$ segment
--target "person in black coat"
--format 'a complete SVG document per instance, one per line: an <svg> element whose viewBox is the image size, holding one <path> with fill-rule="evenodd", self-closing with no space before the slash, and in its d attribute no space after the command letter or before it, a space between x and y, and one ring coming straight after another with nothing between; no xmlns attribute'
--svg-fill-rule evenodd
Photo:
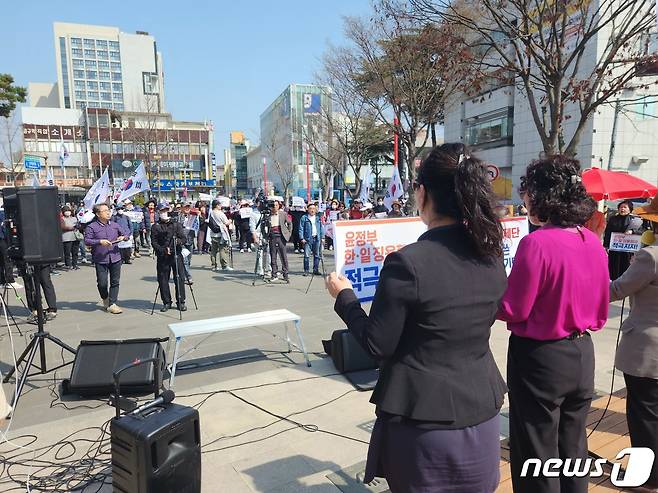
<svg viewBox="0 0 658 493"><path fill-rule="evenodd" d="M172 220L169 214L169 206L166 202L159 206L159 222L153 225L151 229L151 241L157 260L156 266L158 283L163 306L160 311L165 312L171 308L172 302L169 281L173 271L176 296L177 308L182 311L186 311L185 298L185 269L182 258L182 246L186 240L185 230L180 222Z"/></svg>
<svg viewBox="0 0 658 493"><path fill-rule="evenodd" d="M638 217L632 215L633 205L632 201L623 201L618 204L617 210L617 214L609 218L604 234L604 247L609 250L612 233L619 233L632 234L640 230L642 222ZM608 263L610 279L616 280L628 269L633 253L612 251L608 251Z"/></svg>
<svg viewBox="0 0 658 493"><path fill-rule="evenodd" d="M380 362L380 376L371 400L376 406L377 418L371 439L364 482L370 482L375 475L385 477L393 493L410 493L436 491L492 493L499 483L499 413L507 389L489 347L490 330L507 284L502 258L502 229L493 207L493 194L484 163L473 157L462 144L445 144L434 149L422 163L413 187L420 216L429 229L416 242L388 255L385 260L369 315L365 313L347 279L333 272L327 279L327 289L336 300L334 309L366 351Z"/></svg>

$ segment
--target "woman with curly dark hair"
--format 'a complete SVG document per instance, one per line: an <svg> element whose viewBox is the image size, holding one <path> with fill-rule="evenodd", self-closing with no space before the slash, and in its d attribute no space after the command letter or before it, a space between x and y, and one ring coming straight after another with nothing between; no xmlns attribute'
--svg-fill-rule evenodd
<svg viewBox="0 0 658 493"><path fill-rule="evenodd" d="M494 210L493 195L484 162L472 157L463 144L445 144L434 149L422 163L413 186L420 217L429 229L417 241L386 257L369 315L364 312L348 280L333 273L327 280L328 291L336 299L335 310L366 351L381 362L380 376L371 400L376 406L377 419L370 442L365 481L370 482L374 476L386 477L392 493L448 491L455 493L492 493L498 484L500 453L498 416L507 390L489 348L490 329L507 283L502 260L502 229Z"/></svg>
<svg viewBox="0 0 658 493"><path fill-rule="evenodd" d="M586 492L589 478L532 476L532 471L523 479L520 474L526 459L537 458L544 461L550 458L587 459L586 420L594 390L594 351L589 332L600 330L608 320L609 284L606 254L597 235L582 226L596 209L596 204L583 187L579 162L572 158L557 155L536 161L529 165L521 183L521 193L531 222L542 227L521 239L498 315L499 319L506 321L511 334L509 341L507 371L510 411L510 441L512 480L515 493Z"/></svg>

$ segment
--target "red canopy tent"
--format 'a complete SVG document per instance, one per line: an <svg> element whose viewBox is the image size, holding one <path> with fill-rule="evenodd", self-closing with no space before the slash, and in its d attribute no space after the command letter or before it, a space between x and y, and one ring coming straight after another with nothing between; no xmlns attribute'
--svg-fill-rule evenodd
<svg viewBox="0 0 658 493"><path fill-rule="evenodd" d="M583 184L590 195L596 200L611 200L641 198L651 198L658 194L658 187L657 187L646 181L626 173L621 172L609 171L597 168L592 168L583 171L582 176Z"/></svg>

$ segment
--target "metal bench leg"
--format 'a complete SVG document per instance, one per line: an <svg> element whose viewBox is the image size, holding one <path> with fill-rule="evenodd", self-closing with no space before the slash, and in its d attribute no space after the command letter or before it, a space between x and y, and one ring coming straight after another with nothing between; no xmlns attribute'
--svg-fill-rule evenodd
<svg viewBox="0 0 658 493"><path fill-rule="evenodd" d="M181 339L181 337L176 337L175 347L174 351L174 355L171 367L169 388L172 389L174 388L174 383L177 363L178 361L179 348Z"/></svg>
<svg viewBox="0 0 658 493"><path fill-rule="evenodd" d="M291 343L289 335L289 325L287 322L284 324L285 328L285 337L287 344L288 349L288 353L291 353L292 349L291 347Z"/></svg>
<svg viewBox="0 0 658 493"><path fill-rule="evenodd" d="M297 335L298 340L306 362L307 367L311 367L311 364L305 347L301 332L301 323L299 320L295 321L295 327Z"/></svg>

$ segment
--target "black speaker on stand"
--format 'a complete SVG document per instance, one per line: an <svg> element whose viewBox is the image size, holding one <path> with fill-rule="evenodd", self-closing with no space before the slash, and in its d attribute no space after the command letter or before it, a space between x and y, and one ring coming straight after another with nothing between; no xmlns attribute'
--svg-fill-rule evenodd
<svg viewBox="0 0 658 493"><path fill-rule="evenodd" d="M25 363L25 367L18 380L17 390L12 403L14 407L21 395L24 385L29 377L58 369L71 363L64 364L48 370L44 342L48 340L73 354L77 353L74 349L59 339L44 331L44 316L41 298L40 282L36 279L35 266L45 265L55 263L63 258L63 251L57 187L17 187L2 189L5 212L5 228L7 236L9 257L25 265L25 270L34 296L37 314L38 329L12 369L8 372L3 381L7 383L21 364ZM34 365L34 359L38 351L40 356L40 366ZM39 372L30 374L33 366L37 367Z"/></svg>

